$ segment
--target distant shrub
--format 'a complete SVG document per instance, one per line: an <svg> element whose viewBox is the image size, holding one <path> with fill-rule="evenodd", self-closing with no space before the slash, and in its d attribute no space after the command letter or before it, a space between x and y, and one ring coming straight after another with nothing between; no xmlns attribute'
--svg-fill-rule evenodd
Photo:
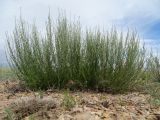
<svg viewBox="0 0 160 120"><path fill-rule="evenodd" d="M146 84L144 87L145 87L145 91L152 96L150 98L149 101L150 103L157 106L160 106L160 61L158 57L158 56L153 55L153 53L151 53L148 59L147 63L146 67L147 65L147 69L145 73L147 75Z"/></svg>
<svg viewBox="0 0 160 120"><path fill-rule="evenodd" d="M29 87L33 89L46 89L50 87L58 88L60 89L65 88L69 81L73 81L76 87L87 88L95 90L96 89L110 89L115 92L121 92L129 89L138 84L139 76L142 72L144 67L145 57L145 51L144 47L140 47L139 39L135 32L129 32L125 35L121 32L120 34L116 29L103 33L98 30L93 31L91 30L82 31L79 21L73 22L69 22L65 16L60 16L57 21L54 27L51 19L49 15L48 20L46 27L46 32L44 37L40 35L35 25L32 26L32 30L27 27L25 22L21 18L19 23L16 26L12 36L7 36L8 46L8 51L10 59L10 64L17 76L20 80L24 80Z"/></svg>
<svg viewBox="0 0 160 120"><path fill-rule="evenodd" d="M150 98L148 99L151 104L153 105L160 106L160 83L158 82L154 82L156 81L152 82L154 81L151 82L145 86L145 89L146 93L150 94Z"/></svg>
<svg viewBox="0 0 160 120"><path fill-rule="evenodd" d="M151 54L148 60L148 66L147 64L149 73L148 74L150 73L150 79L154 82L160 82L160 61L158 57L153 55L154 54Z"/></svg>
<svg viewBox="0 0 160 120"><path fill-rule="evenodd" d="M10 80L8 79L12 80L10 79L14 80L16 78L14 74L11 69L6 67L1 67L0 65L0 80Z"/></svg>

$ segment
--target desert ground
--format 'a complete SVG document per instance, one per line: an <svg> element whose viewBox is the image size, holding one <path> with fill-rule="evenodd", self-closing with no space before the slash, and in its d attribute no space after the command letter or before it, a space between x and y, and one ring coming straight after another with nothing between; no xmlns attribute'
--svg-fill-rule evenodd
<svg viewBox="0 0 160 120"><path fill-rule="evenodd" d="M0 84L0 120L28 120L160 120L160 107L154 105L149 102L150 96L144 93L132 92L134 93L118 94L114 95L107 93L101 93L89 91L68 91L68 92L61 90L62 91L53 90L41 91L37 92L31 91L21 85L16 81L2 81Z"/></svg>

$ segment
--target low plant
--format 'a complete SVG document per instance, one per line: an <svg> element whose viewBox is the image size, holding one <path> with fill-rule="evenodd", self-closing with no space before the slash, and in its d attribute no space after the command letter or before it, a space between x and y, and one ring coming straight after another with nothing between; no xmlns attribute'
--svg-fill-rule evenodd
<svg viewBox="0 0 160 120"><path fill-rule="evenodd" d="M74 97L72 96L67 92L65 92L64 95L62 103L62 105L66 110L70 110L72 108L76 105L76 101Z"/></svg>
<svg viewBox="0 0 160 120"><path fill-rule="evenodd" d="M5 115L6 115L4 119L7 120L15 120L15 117L11 109L9 108L5 108L4 113L5 111Z"/></svg>
<svg viewBox="0 0 160 120"><path fill-rule="evenodd" d="M146 86L146 91L149 95L150 94L149 102L153 105L158 106L160 106L160 83L156 82L153 82L149 84Z"/></svg>
<svg viewBox="0 0 160 120"><path fill-rule="evenodd" d="M28 120L35 120L33 115L30 115L28 118Z"/></svg>
<svg viewBox="0 0 160 120"><path fill-rule="evenodd" d="M149 73L148 73L150 76L152 81L156 82L160 82L160 58L159 60L158 56L153 56L155 55L151 54L148 61L148 67Z"/></svg>
<svg viewBox="0 0 160 120"><path fill-rule="evenodd" d="M0 80L5 80L14 79L15 77L14 73L13 72L10 68L5 67L1 67L0 65Z"/></svg>
<svg viewBox="0 0 160 120"><path fill-rule="evenodd" d="M37 97L25 97L20 99L19 99L15 101L8 105L7 109L5 109L8 118L12 118L14 115L14 119L12 120L23 119L25 117L35 113L41 110L48 110L52 109L56 107L56 102L51 98L45 98L41 99Z"/></svg>

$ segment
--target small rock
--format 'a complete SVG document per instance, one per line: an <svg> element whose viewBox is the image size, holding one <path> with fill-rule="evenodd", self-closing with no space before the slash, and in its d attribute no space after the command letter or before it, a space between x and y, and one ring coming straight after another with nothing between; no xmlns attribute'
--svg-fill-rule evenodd
<svg viewBox="0 0 160 120"><path fill-rule="evenodd" d="M109 106L109 102L106 100L102 102L101 105L106 108L110 107Z"/></svg>
<svg viewBox="0 0 160 120"><path fill-rule="evenodd" d="M160 114L153 114L155 115L157 120L160 120Z"/></svg>

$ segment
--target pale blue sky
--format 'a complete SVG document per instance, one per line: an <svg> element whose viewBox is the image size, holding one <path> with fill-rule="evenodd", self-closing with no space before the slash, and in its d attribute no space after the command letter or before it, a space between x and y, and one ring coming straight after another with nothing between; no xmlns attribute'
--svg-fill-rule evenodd
<svg viewBox="0 0 160 120"><path fill-rule="evenodd" d="M56 19L58 13L58 9L66 11L67 16L73 18L74 16L79 17L81 22L82 26L90 26L88 27L99 26L107 30L107 29L113 25L115 25L121 29L125 30L127 28L136 28L142 40L146 43L146 47L149 49L152 47L155 51L160 49L160 0L0 0L0 50L1 58L0 63L4 62L4 57L2 57L4 53L5 39L5 32L11 33L14 27L15 19L19 17L21 8L22 17L30 23L36 22L37 26L39 26L40 30L43 31L46 19L48 14L49 8L50 8L51 15L53 19Z"/></svg>

